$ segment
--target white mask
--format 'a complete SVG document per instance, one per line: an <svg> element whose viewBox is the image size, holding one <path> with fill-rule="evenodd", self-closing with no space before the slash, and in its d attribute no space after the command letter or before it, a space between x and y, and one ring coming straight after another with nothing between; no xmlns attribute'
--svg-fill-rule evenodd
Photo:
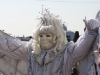
<svg viewBox="0 0 100 75"><path fill-rule="evenodd" d="M39 35L40 47L45 50L48 49L52 48L54 44L53 45L53 40L54 36L51 34L45 33L47 34L41 34Z"/></svg>

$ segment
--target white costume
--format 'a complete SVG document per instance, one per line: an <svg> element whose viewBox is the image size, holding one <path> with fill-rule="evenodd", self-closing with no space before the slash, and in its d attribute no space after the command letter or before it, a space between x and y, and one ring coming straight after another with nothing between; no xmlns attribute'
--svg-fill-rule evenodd
<svg viewBox="0 0 100 75"><path fill-rule="evenodd" d="M33 34L33 39L28 43L24 43L19 40L12 38L6 38L2 36L0 36L0 52L5 55L11 57L15 59L19 59L24 60L27 64L27 74L25 75L69 75L71 74L71 70L75 62L76 62L84 58L89 51L92 47L93 43L94 42L98 32L98 27L99 29L100 24L97 20L93 19L88 20L90 21L84 20L84 21L86 25L87 29L84 34L80 37L76 43L72 42L70 42L68 43L66 39L66 35L63 29L61 22L58 18L59 17L53 16L55 15L48 13L50 12L45 12L47 13L43 14L43 17L38 20L40 21L39 23ZM42 39L45 38L43 37L48 38L48 40ZM51 37L51 38L48 37L52 36ZM47 45L45 44L46 42L47 44ZM1 66L0 68L2 68ZM20 73L19 75L21 75Z"/></svg>

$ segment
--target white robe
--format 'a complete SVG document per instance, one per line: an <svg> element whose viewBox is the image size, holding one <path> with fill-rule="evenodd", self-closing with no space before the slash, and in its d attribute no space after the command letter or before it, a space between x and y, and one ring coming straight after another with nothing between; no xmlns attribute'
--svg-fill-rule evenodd
<svg viewBox="0 0 100 75"><path fill-rule="evenodd" d="M11 57L15 59L19 59L23 60L28 64L27 69L28 69L27 72L28 75L71 75L71 70L75 62L76 62L84 58L89 51L92 46L95 39L97 35L97 32L94 31L90 32L86 31L83 36L80 37L76 43L71 42L68 46L67 45L65 50L64 50L59 54L54 57L54 60L53 60L46 64L40 65L36 60L34 57L34 56L31 52L30 54L30 49L32 49L31 46L31 44L22 42L20 40L9 38L7 38L0 36L0 52L3 54L8 55L6 56ZM46 56L47 55L43 56L46 57ZM48 50L47 53L49 52ZM2 68L1 66L0 68ZM44 59L45 61L45 58Z"/></svg>

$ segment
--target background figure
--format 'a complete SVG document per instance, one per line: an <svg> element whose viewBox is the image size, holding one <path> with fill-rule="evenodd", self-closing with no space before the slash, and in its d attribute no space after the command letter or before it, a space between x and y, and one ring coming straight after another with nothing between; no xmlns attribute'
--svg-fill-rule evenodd
<svg viewBox="0 0 100 75"><path fill-rule="evenodd" d="M76 42L79 37L79 31L75 31L75 33L73 41Z"/></svg>
<svg viewBox="0 0 100 75"><path fill-rule="evenodd" d="M71 39L70 35L67 35L67 39L69 43L71 40Z"/></svg>
<svg viewBox="0 0 100 75"><path fill-rule="evenodd" d="M86 28L86 26L84 29L85 32Z"/></svg>
<svg viewBox="0 0 100 75"><path fill-rule="evenodd" d="M73 66L72 73L71 75L79 75L77 68L77 63L74 68ZM74 44L76 42L79 37L79 31L75 31L74 40L73 38Z"/></svg>

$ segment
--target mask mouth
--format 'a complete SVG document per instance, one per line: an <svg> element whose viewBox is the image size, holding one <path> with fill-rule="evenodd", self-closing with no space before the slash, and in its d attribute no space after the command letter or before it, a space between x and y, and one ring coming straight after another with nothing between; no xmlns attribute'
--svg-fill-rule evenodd
<svg viewBox="0 0 100 75"><path fill-rule="evenodd" d="M55 44L50 47L51 48L45 49L43 49L40 45L41 50L44 51L50 51L56 46L56 42Z"/></svg>

